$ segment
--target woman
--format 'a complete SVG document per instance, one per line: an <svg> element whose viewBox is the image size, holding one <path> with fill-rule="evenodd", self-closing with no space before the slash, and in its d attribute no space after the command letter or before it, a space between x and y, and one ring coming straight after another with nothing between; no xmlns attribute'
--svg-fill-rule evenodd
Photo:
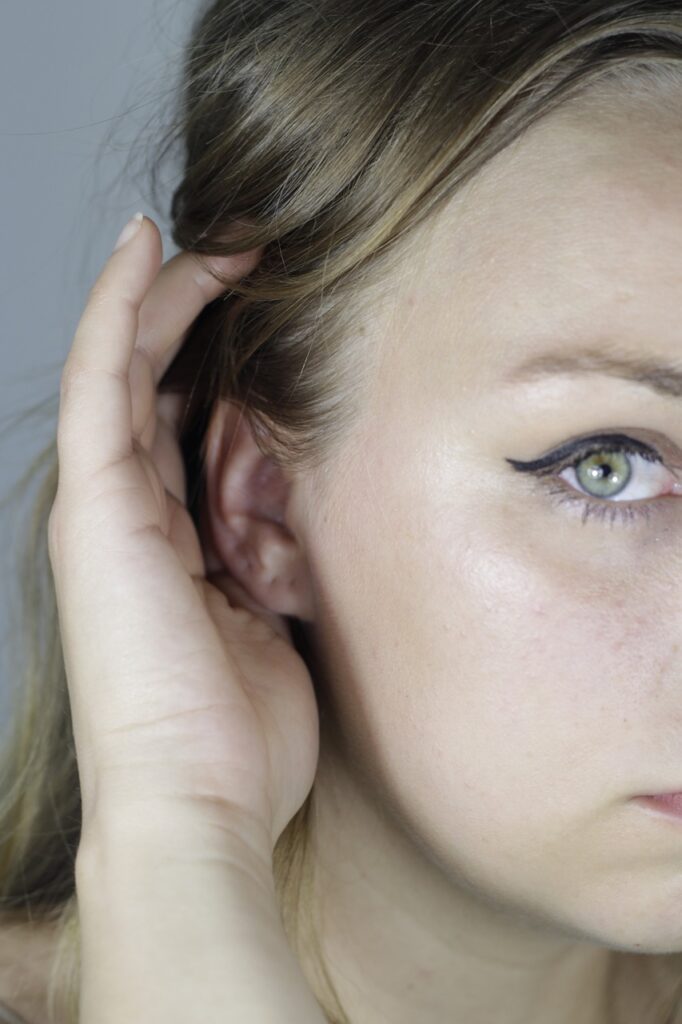
<svg viewBox="0 0 682 1024"><path fill-rule="evenodd" d="M660 795L681 789L682 502L681 356L678 307L682 217L682 4L505 3L218 3L197 17L187 55L178 134L186 147L183 179L172 199L173 239L183 252L164 264L158 227L139 217L93 287L63 372L55 466L40 501L59 614L63 674L23 682L6 758L1 874L7 922L39 917L62 928L43 1002L59 1021L289 1021L652 1024L682 1020L682 817Z"/></svg>

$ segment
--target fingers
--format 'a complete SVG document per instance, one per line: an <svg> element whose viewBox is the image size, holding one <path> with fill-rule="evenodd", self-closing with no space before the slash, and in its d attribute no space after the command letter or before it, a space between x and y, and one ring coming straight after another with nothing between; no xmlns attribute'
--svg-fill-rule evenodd
<svg viewBox="0 0 682 1024"><path fill-rule="evenodd" d="M225 291L223 284L201 270L194 255L182 251L162 266L162 240L156 224L145 217L139 231L125 246L111 255L90 293L62 373L58 445L61 479L66 486L70 476L92 475L132 454L133 425L129 371L136 346L146 353L157 385L185 340L189 328L204 306ZM262 248L211 262L226 274L231 267L236 281L257 264Z"/></svg>
<svg viewBox="0 0 682 1024"><path fill-rule="evenodd" d="M141 307L137 346L147 354L154 373L156 387L185 341L189 329L204 307L225 292L225 286L203 270L198 263L194 254L183 251L165 262ZM252 271L262 255L263 247L231 256L211 259L211 264L232 280L237 281Z"/></svg>
<svg viewBox="0 0 682 1024"><path fill-rule="evenodd" d="M133 452L131 398L129 370L137 336L139 309L159 270L162 258L162 244L158 228L145 218L137 234L122 249L113 253L91 290L62 371L57 441L60 470L59 489L69 488L71 482L95 476L102 470L123 460Z"/></svg>
<svg viewBox="0 0 682 1024"><path fill-rule="evenodd" d="M227 570L222 570L206 574L206 581L227 597L231 609L240 608L248 611L264 622L279 635L290 642L293 640L290 626L285 616L269 610L256 601L242 585Z"/></svg>

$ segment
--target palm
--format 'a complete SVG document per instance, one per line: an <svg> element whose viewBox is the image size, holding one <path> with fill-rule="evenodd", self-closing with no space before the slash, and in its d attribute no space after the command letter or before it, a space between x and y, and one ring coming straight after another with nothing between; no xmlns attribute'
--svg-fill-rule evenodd
<svg viewBox="0 0 682 1024"><path fill-rule="evenodd" d="M178 560L194 583L194 592L187 592L190 605L200 600L199 614L205 614L215 628L220 645L219 651L207 650L187 682L190 692L177 694L165 708L166 692L160 709L162 720L173 715L175 731L182 730L182 743L173 735L174 756L193 761L193 798L204 796L231 804L238 799L253 807L254 800L268 800L268 813L274 816L276 837L302 803L313 781L307 774L299 780L300 764L313 765L317 760L315 698L308 670L293 646L286 619L257 606L236 580L224 569L206 574L206 562L196 527L186 505L186 473L178 440L179 416L184 396L160 395L149 385L153 378L151 368L139 397L146 426L136 450L140 468L150 485L139 510L145 515L148 504L154 509L155 523L170 545L169 558ZM277 807L271 774L281 780L293 780L282 806ZM226 685L226 677L239 679L240 691ZM236 798L232 785L236 778L243 789ZM194 761L199 750L203 758L199 765ZM212 671L217 652L217 673Z"/></svg>
<svg viewBox="0 0 682 1024"><path fill-rule="evenodd" d="M65 410L60 442L60 484L55 508L66 507L57 517L55 565L79 767L86 783L119 799L145 801L150 808L160 799L187 800L228 821L236 808L269 826L273 844L311 788L317 760L318 720L313 685L304 662L291 644L285 620L259 608L225 570L208 577L200 540L186 505L184 465L177 439L178 397L156 395L158 382L186 336L186 331L161 351L162 328L158 326L164 286L171 286L171 263L188 260L185 253L166 264L140 309L133 355L122 389L121 373L107 369L103 385L119 391L103 397L98 409L85 389L93 387L91 375L65 374L62 395ZM92 403L90 422L80 426L98 438L125 401L128 387L128 445L120 423L107 455L89 453L91 472L78 471L70 451L70 407ZM91 644L70 639L68 616L74 637L87 622ZM87 310L78 332L84 332L95 315ZM72 555L69 571L60 574L58 565Z"/></svg>

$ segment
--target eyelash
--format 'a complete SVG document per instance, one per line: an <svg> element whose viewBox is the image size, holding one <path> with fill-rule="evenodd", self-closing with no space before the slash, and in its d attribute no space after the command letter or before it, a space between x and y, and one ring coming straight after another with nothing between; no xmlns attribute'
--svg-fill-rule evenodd
<svg viewBox="0 0 682 1024"><path fill-rule="evenodd" d="M594 454L619 452L639 455L648 461L664 464L664 460L652 445L646 445L624 435L608 435L597 438L589 438L579 444L568 459L559 459L538 469L527 471L540 480L545 476L554 477L567 468L575 468L584 460ZM601 501L584 495L568 485L552 486L548 483L549 493L558 505L582 506L584 510L582 518L583 526L591 516L604 521L609 515L611 526L617 520L629 525L643 516L648 521L654 506L655 501L643 502L633 505L626 502Z"/></svg>

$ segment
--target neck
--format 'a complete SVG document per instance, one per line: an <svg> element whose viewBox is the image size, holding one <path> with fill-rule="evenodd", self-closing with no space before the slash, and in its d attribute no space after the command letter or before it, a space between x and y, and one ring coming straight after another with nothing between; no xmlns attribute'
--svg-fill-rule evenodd
<svg viewBox="0 0 682 1024"><path fill-rule="evenodd" d="M384 793L375 800L367 781L348 771L331 744L322 742L310 820L310 854L312 859L314 931L331 983L350 1022L406 1024L442 1024L443 1020L501 1020L511 1024L614 1024L612 995L614 951L558 933L545 923L493 899L465 879L449 877L424 845L415 841L392 811ZM326 1005L313 941L299 956L305 975L318 998Z"/></svg>

